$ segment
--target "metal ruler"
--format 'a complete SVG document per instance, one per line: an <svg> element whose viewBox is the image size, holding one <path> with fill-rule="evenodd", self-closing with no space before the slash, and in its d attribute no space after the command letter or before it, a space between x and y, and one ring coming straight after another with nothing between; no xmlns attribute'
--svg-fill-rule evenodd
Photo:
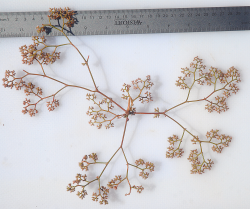
<svg viewBox="0 0 250 209"><path fill-rule="evenodd" d="M124 34L136 34L159 33L201 32L216 31L227 31L250 30L250 6L245 6L243 7L218 7L196 8L183 8L161 9L147 9L125 10L105 10L83 11L77 11L76 17L79 22L72 29L72 33L77 36L86 35L101 35ZM47 34L37 34L36 30L36 26L44 23L48 23L47 12L2 12L0 15L0 37L26 37ZM58 36L63 34L53 29L49 36ZM66 35L72 35L70 32Z"/></svg>

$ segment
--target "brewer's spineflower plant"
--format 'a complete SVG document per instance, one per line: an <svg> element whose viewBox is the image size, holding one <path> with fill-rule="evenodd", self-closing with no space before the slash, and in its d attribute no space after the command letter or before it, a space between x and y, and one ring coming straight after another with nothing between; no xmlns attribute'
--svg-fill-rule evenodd
<svg viewBox="0 0 250 209"><path fill-rule="evenodd" d="M211 159L206 159L203 149L203 144L209 144L214 152L221 153L224 148L229 146L232 137L221 133L217 130L212 129L203 136L199 136L194 134L173 118L168 113L180 106L190 103L201 102L205 103L205 111L221 113L229 110L226 101L229 97L237 93L239 89L237 85L240 81L240 75L237 69L232 67L226 71L222 71L214 67L207 68L199 57L195 57L190 66L181 69L182 76L178 77L176 82L176 86L187 91L187 96L183 102L165 110L161 110L156 106L152 112L137 112L136 107L138 103L146 104L154 100L150 91L154 84L148 74L144 79L140 78L135 79L129 84L123 83L121 90L122 92L121 97L125 102L120 104L100 90L96 84L89 65L89 57L85 58L75 45L71 41L66 34L72 33L71 29L77 22L77 12L73 11L68 8L63 9L52 8L48 17L48 23L37 27L37 32L49 34L53 29L65 36L67 43L58 45L47 45L45 36L37 37L39 36L32 37L33 43L28 46L25 45L20 47L23 64L31 65L35 62L39 63L41 69L41 73L35 73L24 71L22 76L17 77L15 71L6 70L3 80L3 86L10 89L23 90L26 96L23 105L22 114L28 114L32 117L39 113L39 107L42 101L46 101L46 106L50 112L59 107L58 93L68 88L75 88L80 89L86 92L86 98L90 104L86 114L90 117L89 124L95 126L99 129L104 127L107 129L114 127L117 120L124 120L124 125L123 134L120 145L107 161L100 161L96 153L85 155L79 163L79 168L84 172L76 174L75 180L67 185L67 191L72 192L76 192L77 196L82 199L88 195L87 189L90 184L97 183L97 190L92 195L92 200L104 204L108 204L108 198L110 190L117 190L120 184L127 184L129 188L127 195L130 195L133 190L140 193L145 189L142 185L134 185L129 178L129 170L133 168L139 170L138 175L143 179L149 178L150 173L154 171L155 165L151 162L147 162L143 159L139 159L134 162L129 162L123 147L127 125L131 115L152 115L154 119L162 116L167 118L178 124L182 131L181 135L173 135L167 138L170 145L167 149L166 154L166 158L182 157L184 150L181 145L185 135L190 135L192 138L191 142L198 147L191 150L188 159L191 163L191 174L201 174L210 169L214 163ZM53 77L47 74L45 69L47 65L52 64L60 58L60 53L57 49L64 46L73 46L82 58L82 65L88 70L93 86L91 89L84 86L68 84ZM122 152L124 158L126 163L126 173L113 176L109 181L105 183L102 178L104 172L118 152ZM38 84L29 81L31 77L42 77L51 81L62 84L61 88L52 94L46 94ZM211 91L204 98L190 99L190 93L195 85L204 85L211 86ZM104 166L99 175L92 179L87 176L88 171L92 169L96 164L100 164ZM47 52L48 47L52 49L52 52Z"/></svg>

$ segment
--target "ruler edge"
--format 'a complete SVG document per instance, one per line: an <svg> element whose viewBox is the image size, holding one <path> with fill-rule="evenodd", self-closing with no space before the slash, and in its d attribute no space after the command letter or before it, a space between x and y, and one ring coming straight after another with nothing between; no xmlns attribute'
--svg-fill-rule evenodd
<svg viewBox="0 0 250 209"><path fill-rule="evenodd" d="M92 13L105 12L116 12L130 11L134 12L149 11L157 11L158 9L158 13L161 9L162 11L167 10L181 10L181 9L185 10L202 9L216 9L214 10L223 9L228 9L245 8L250 8L250 6L227 6L223 7L223 6L221 7L189 7L181 8L183 7L177 8L178 7L172 8L161 8L139 9L122 9L104 10L75 10L71 9L71 11ZM49 11L27 11L23 12L19 11L21 12L0 12L0 15L6 14L4 15L11 14L15 15L26 14L30 14L28 13L40 15L41 13L47 15L45 14L49 14Z"/></svg>
<svg viewBox="0 0 250 209"><path fill-rule="evenodd" d="M152 12L172 11L178 10L179 11L190 11L199 9L202 10L212 9L213 10L228 9L228 10L232 9L233 10L239 8L247 10L250 10L250 6L222 6L218 7L185 7L176 8L178 7L172 8L159 8L139 9L123 9L103 10L73 10L71 11L75 11L80 14L89 13L110 13L119 13L131 11L132 13L135 12ZM40 15L44 14L45 15L49 15L49 11L27 11L25 12L0 12L0 16L4 14L8 16L8 14L15 15L26 15L24 14L31 15ZM219 31L221 30L215 31L192 31L182 32L180 33L197 32L224 32L228 31L229 32L250 30L250 28L248 29L229 30L225 30ZM6 36L0 35L0 38L12 38L29 37L33 37L31 36L26 36L18 35L18 34L14 36ZM60 35L51 35L42 34L37 36L43 36L43 35L47 37L62 36ZM95 35L123 35L128 33L116 34L110 34L106 33L108 34L94 34ZM73 35L69 34L69 36L81 36L92 35L92 34L78 35ZM167 33L165 32L154 32L150 34L161 33ZM144 33L140 33L138 34L142 34Z"/></svg>

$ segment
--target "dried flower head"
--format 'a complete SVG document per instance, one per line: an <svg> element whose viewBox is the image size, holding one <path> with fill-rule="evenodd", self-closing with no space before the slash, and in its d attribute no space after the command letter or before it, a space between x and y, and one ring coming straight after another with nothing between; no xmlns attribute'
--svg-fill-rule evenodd
<svg viewBox="0 0 250 209"><path fill-rule="evenodd" d="M32 38L33 42L34 43L28 46L24 45L19 48L20 52L21 52L22 60L23 64L27 64L30 65L34 63L34 60L38 61L39 63L47 65L50 63L50 64L54 63L57 59L60 59L60 52L56 52L56 49L59 47L54 47L54 51L51 53L45 51L45 49L47 49L52 46L46 45L46 40L43 35L43 37L33 36Z"/></svg>

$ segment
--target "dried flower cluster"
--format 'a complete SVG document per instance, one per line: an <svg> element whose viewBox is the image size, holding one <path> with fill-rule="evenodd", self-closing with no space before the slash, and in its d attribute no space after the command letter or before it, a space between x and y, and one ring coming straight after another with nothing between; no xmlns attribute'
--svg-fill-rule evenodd
<svg viewBox="0 0 250 209"><path fill-rule="evenodd" d="M189 68L182 68L182 72L185 76L179 77L176 82L176 86L178 86L182 89L189 89L187 100L188 100L190 92L194 85L196 83L200 85L204 85L205 84L209 86L213 86L213 90L212 93L203 99L208 102L205 107L209 112L215 111L219 113L227 111L228 107L226 103L226 99L232 94L230 93L236 94L240 88L235 84L240 82L240 75L237 69L233 67L229 68L226 73L223 72L212 66L209 70L206 70L206 66L202 64L202 59L195 57L193 63L192 61ZM220 91L224 96L216 96L215 99L216 101L214 102L208 98L213 94Z"/></svg>
<svg viewBox="0 0 250 209"><path fill-rule="evenodd" d="M183 154L184 152L182 148L180 150L180 145L182 141L183 137L183 135L181 139L178 139L180 138L176 135L173 135L173 137L168 137L168 142L169 142L171 146L170 146L167 148L168 150L166 154L166 157L169 158L177 157L180 158ZM178 143L179 142L178 146L175 150L174 145L176 143Z"/></svg>
<svg viewBox="0 0 250 209"><path fill-rule="evenodd" d="M224 147L227 147L233 138L223 134L219 134L219 130L212 130L206 133L206 139L202 140L203 136L196 136L168 114L172 110L176 109L180 106L193 102L207 102L204 108L210 112L216 112L220 113L229 110L226 101L232 94L236 94L239 89L236 84L240 82L240 75L237 69L233 67L224 72L213 67L207 69L200 58L195 57L189 68L182 68L182 72L183 76L179 77L175 84L181 88L188 91L186 99L181 103L162 111L157 107L151 112L138 112L136 108L136 100L145 105L153 100L150 90L153 84L149 75L144 80L140 78L133 81L131 85L124 83L121 90L123 93L121 98L127 101L125 104L120 104L98 89L89 66L89 57L86 59L66 35L77 22L76 13L68 8L62 9L50 9L49 23L37 28L39 33L44 32L48 33L54 30L61 33L65 36L67 43L59 45L47 45L45 37L33 37L33 44L27 47L26 45L20 47L21 54L23 58L23 63L31 65L35 61L39 63L41 68L41 73L32 73L25 71L23 76L17 78L15 71L6 70L3 80L3 86L7 88L19 90L23 89L27 97L23 103L24 107L22 111L24 114L29 113L30 116L35 116L38 112L38 105L46 99L48 111L52 111L59 106L59 102L57 98L57 94L67 88L76 88L87 91L86 99L94 105L90 106L86 114L92 118L89 122L90 126L95 126L99 129L104 126L108 129L114 126L115 119L124 120L124 127L120 145L107 161L99 161L96 153L84 156L79 164L82 171L87 172L97 164L103 166L102 172L93 179L84 174L78 173L72 183L68 184L66 191L75 192L77 188L77 196L82 199L88 195L86 188L89 184L97 183L96 189L92 196L92 200L104 204L108 204L108 197L110 189L119 190L118 186L122 183L126 182L130 191L126 195L130 195L133 188L140 194L145 188L141 185L137 186L132 184L129 174L130 168L139 169L139 176L145 179L149 178L149 173L154 171L155 165L151 162L146 162L142 159L136 160L134 164L130 163L123 148L126 130L131 115L151 115L155 118L159 118L162 115L177 123L182 130L182 137L175 135L167 139L170 145L167 149L166 158L183 157L184 149L180 147L187 134L192 137L191 143L198 147L190 152L188 159L191 163L191 173L203 174L206 169L210 170L214 161L210 159L206 160L202 148L203 143L211 145L214 152L221 153ZM52 64L60 58L60 52L56 52L57 48L66 45L74 47L81 56L83 60L82 64L88 71L93 84L93 88L87 88L83 86L68 84L53 77L46 74L45 69L46 65ZM126 173L117 175L109 181L105 183L103 178L103 174L113 159L120 151L125 161ZM61 84L61 88L52 94L48 94L29 80L29 77L42 77ZM196 85L207 85L212 87L211 93L203 98L194 100L190 100L190 95L193 88ZM54 49L51 53L44 51L50 47ZM35 98L36 102L30 102ZM54 25L52 20L57 21Z"/></svg>
<svg viewBox="0 0 250 209"><path fill-rule="evenodd" d="M132 98L130 94L130 91L131 85L125 84L124 82L122 90L121 91L126 93L128 95L122 94L122 99L129 100L127 99L131 98L131 107L132 107L135 100L139 99L139 100L141 103L153 101L152 97L150 92L148 91L145 92L145 89L148 90L154 85L151 81L150 75L148 75L145 80L143 80L140 78L137 79L133 81L132 82L133 89L138 90L139 92L137 96L133 99Z"/></svg>
<svg viewBox="0 0 250 209"><path fill-rule="evenodd" d="M60 59L60 52L56 52L56 48L57 50L58 46L51 46L46 44L46 40L43 35L43 37L41 37L33 36L32 38L33 42L34 43L28 46L24 45L19 48L20 52L21 52L22 60L23 64L27 64L29 65L33 64L34 60L38 61L41 64L43 64L48 65L50 62L51 64L53 63L58 59ZM54 49L52 53L46 52L44 51L50 47L53 47Z"/></svg>
<svg viewBox="0 0 250 209"><path fill-rule="evenodd" d="M87 161L88 157L87 155L84 156L82 160L79 164L79 167L83 170L89 171L87 170L89 170L88 167L90 164L95 164L98 159L97 155L95 154L97 153L93 153L89 155L89 158L93 160L94 162L91 163Z"/></svg>
<svg viewBox="0 0 250 209"><path fill-rule="evenodd" d="M231 142L232 138L232 137L224 135L224 134L220 135L218 134L219 130L213 130L213 129L209 132L207 132L206 137L208 140L204 141L200 140L198 136L191 135L194 137L191 141L194 144L199 144L200 150L199 152L197 149L191 151L189 156L188 159L191 163L192 166L191 173L197 173L201 174L204 173L204 169L211 169L213 162L211 159L205 160L203 151L202 150L202 143L208 143L212 145L212 150L218 153L221 153L222 149L229 146L229 142ZM176 135L172 135L174 136L167 139L171 146L169 146L166 155L167 158L172 158L176 157L180 158L183 154L184 152L182 148L180 148L181 143L183 139L184 134L187 130L184 130L181 139ZM174 143L178 143L178 147L174 148ZM202 161L202 163L199 159L199 156ZM216 141L219 140L219 142Z"/></svg>
<svg viewBox="0 0 250 209"><path fill-rule="evenodd" d="M74 24L77 24L78 21L76 17L75 17L77 13L78 12L74 11L71 10L67 7L63 9L61 8L50 8L49 13L50 11L50 15L48 15L49 20L49 24L44 24L41 26L37 26L37 32L40 33L44 32L47 34L49 34L52 30L52 28L59 28L62 33L64 33L64 31L69 32L71 32L71 28L74 27ZM56 20L58 24L54 25L52 24L52 20ZM60 20L62 20L62 24L61 25ZM68 29L65 28L67 27Z"/></svg>
<svg viewBox="0 0 250 209"><path fill-rule="evenodd" d="M49 111L53 111L55 108L59 106L59 101L55 99L55 96L60 90L54 94L47 96L43 97L43 92L41 88L40 87L36 87L36 89L34 84L30 82L26 83L24 80L26 76L33 75L37 75L37 74L27 73L29 72L25 71L25 75L21 77L16 77L16 75L15 71L11 71L7 70L6 69L5 76L2 80L3 80L3 86L6 88L11 88L15 87L17 91L18 90L24 89L24 93L28 96L35 96L35 98L39 99L35 102L31 102L31 100L27 98L23 101L23 105L24 105L22 112L24 114L28 113L31 117L36 115L38 113L37 106L40 102L51 97L53 98L52 101L47 101L47 106ZM49 79L50 77L45 76ZM44 75L38 74L42 76Z"/></svg>
<svg viewBox="0 0 250 209"><path fill-rule="evenodd" d="M108 204L108 200L107 202L108 197L109 189L105 188L107 187L102 186L98 189L99 193L97 194L98 193L93 193L92 198L93 201L98 201L99 199L97 198L101 198L100 199L99 203L102 204L106 204L104 205Z"/></svg>
<svg viewBox="0 0 250 209"><path fill-rule="evenodd" d="M93 102L98 108L97 111L93 106L89 106L89 108L87 112L85 113L90 116L91 116L91 121L90 119L89 124L92 126L97 125L95 126L99 129L101 128L104 123L107 130L108 129L111 127L114 127L114 123L112 121L116 118L120 118L121 116L111 111L114 107L111 100L105 97L100 101L97 102L95 93L91 94L88 93L86 99ZM107 114L111 115L110 119L107 119ZM105 107L103 108L102 106L104 105Z"/></svg>
<svg viewBox="0 0 250 209"><path fill-rule="evenodd" d="M89 171L89 166L92 165L92 166L96 164L101 164L105 165L100 175L93 179L91 181L87 180L87 176L86 174L82 175L83 174L78 173L75 178L76 178L73 182L73 184L68 184L67 189L67 191L74 192L75 192L77 187L80 188L80 191L77 191L77 196L82 199L88 194L86 190L86 188L89 184L94 182L97 181L99 182L98 192L93 192L92 196L92 200L95 201L99 201L100 204L108 204L108 197L109 189L113 189L117 190L118 186L124 181L127 181L129 188L129 193L128 193L124 195L128 195L131 193L131 189L136 189L139 194L144 189L143 186L131 186L128 176L128 172L123 178L121 175L117 175L107 183L107 189L105 186L101 186L101 177L107 166L112 159L115 155L116 153L110 158L108 162L102 162L98 161L98 157L96 153L92 153L92 154L84 156L81 162L79 162L79 167L80 167L82 171ZM150 170L148 171L153 172L155 167L153 163L149 162L145 163L143 159L135 160L135 164L133 164L127 163L127 166L131 166L141 170L140 174L139 174L143 179L147 179L149 175L149 173L144 171L146 170ZM140 168L139 166L144 166L144 168ZM117 151L122 148L121 147L117 150ZM128 171L129 167L127 167Z"/></svg>
<svg viewBox="0 0 250 209"><path fill-rule="evenodd" d="M192 167L191 172L192 174L196 173L200 174L204 173L205 168L206 169L210 170L212 166L213 163L214 165L214 162L210 159L209 159L206 161L203 156L203 152L201 151L199 152L196 148L195 150L191 150L188 160L191 162ZM203 158L202 164L201 161L200 163L199 157L201 154Z"/></svg>
<svg viewBox="0 0 250 209"><path fill-rule="evenodd" d="M145 163L143 159L138 159L140 160L136 160L135 163L138 168L142 170L139 174L139 177L140 175L143 179L147 179L149 175L149 173L147 172L145 172L145 170L149 170L150 172L154 171L154 167L155 167L153 163L149 162L147 162ZM141 168L138 166L143 165L145 166L145 168Z"/></svg>

